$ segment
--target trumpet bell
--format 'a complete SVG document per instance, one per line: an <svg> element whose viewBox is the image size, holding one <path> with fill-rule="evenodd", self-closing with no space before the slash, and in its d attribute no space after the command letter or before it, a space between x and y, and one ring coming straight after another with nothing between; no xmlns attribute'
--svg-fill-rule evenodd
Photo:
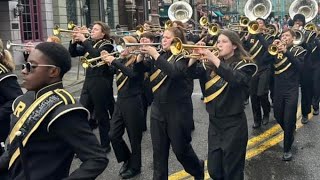
<svg viewBox="0 0 320 180"><path fill-rule="evenodd" d="M199 21L200 25L203 26L207 26L209 23L208 17L204 16L202 16Z"/></svg>
<svg viewBox="0 0 320 180"><path fill-rule="evenodd" d="M67 26L68 30L72 30L77 26L72 22L74 21L69 21L71 22L68 22Z"/></svg>
<svg viewBox="0 0 320 180"><path fill-rule="evenodd" d="M247 26L248 25L250 21L249 18L245 17L241 17L240 22L240 26Z"/></svg>
<svg viewBox="0 0 320 180"><path fill-rule="evenodd" d="M191 5L188 3L184 1L178 1L172 4L171 4L168 10L168 16L171 21L182 21L180 22L185 23L190 19L191 19L193 11Z"/></svg>
<svg viewBox="0 0 320 180"><path fill-rule="evenodd" d="M217 36L220 32L220 29L218 24L214 23L213 24L209 24L208 29L208 33L213 36Z"/></svg>
<svg viewBox="0 0 320 180"><path fill-rule="evenodd" d="M316 0L294 0L290 5L289 10L289 14L292 19L293 19L296 14L303 14L305 17L305 21L308 22L309 22L317 16L318 12L318 4Z"/></svg>
<svg viewBox="0 0 320 180"><path fill-rule="evenodd" d="M174 38L170 47L170 51L171 51L173 55L177 55L181 53L183 48L182 43L182 42L179 38L175 37L177 38Z"/></svg>
<svg viewBox="0 0 320 180"><path fill-rule="evenodd" d="M317 31L317 26L313 23L309 23L305 25L304 29L308 31Z"/></svg>
<svg viewBox="0 0 320 180"><path fill-rule="evenodd" d="M6 46L7 49L10 49L11 47L12 42L9 40L8 39Z"/></svg>
<svg viewBox="0 0 320 180"><path fill-rule="evenodd" d="M305 40L305 36L304 33L300 30L293 30L295 33L295 38L293 42L294 45L301 45L304 41L305 43L306 38Z"/></svg>
<svg viewBox="0 0 320 180"><path fill-rule="evenodd" d="M248 32L251 34L258 34L259 33L258 29L259 31L259 23L258 25L257 21L251 21L248 25Z"/></svg>
<svg viewBox="0 0 320 180"><path fill-rule="evenodd" d="M165 29L167 29L173 26L173 22L171 20L167 20L165 23Z"/></svg>
<svg viewBox="0 0 320 180"><path fill-rule="evenodd" d="M272 44L270 46L269 44L268 50L269 54L273 56L277 55L278 53L278 47L276 45Z"/></svg>
<svg viewBox="0 0 320 180"><path fill-rule="evenodd" d="M144 33L144 27L142 25L138 25L136 28L136 33L138 36L142 36L140 35Z"/></svg>

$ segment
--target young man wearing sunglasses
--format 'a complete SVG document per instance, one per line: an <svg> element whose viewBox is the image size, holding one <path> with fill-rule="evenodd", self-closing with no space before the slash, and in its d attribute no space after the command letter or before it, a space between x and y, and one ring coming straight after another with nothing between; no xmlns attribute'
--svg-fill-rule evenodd
<svg viewBox="0 0 320 180"><path fill-rule="evenodd" d="M25 94L17 98L13 104L13 112L11 122L11 128L9 136L9 144L7 150L0 159L0 174L8 170L9 178L15 180L26 179L32 180L55 179L63 179L67 177L71 179L95 179L99 174L103 172L108 163L107 157L95 136L90 129L87 119L89 116L88 110L78 104L72 96L67 91L63 89L62 78L66 72L70 70L71 66L71 59L67 50L60 44L49 42L45 42L37 45L30 55L27 63L23 65L22 73L23 77L23 86L29 91ZM69 171L75 152L79 158L83 162L81 166L69 175Z"/></svg>

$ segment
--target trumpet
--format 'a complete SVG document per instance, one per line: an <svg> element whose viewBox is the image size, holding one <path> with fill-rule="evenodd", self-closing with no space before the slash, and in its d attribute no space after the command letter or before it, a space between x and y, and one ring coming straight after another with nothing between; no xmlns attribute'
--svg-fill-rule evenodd
<svg viewBox="0 0 320 180"><path fill-rule="evenodd" d="M200 25L203 26L208 26L209 22L208 17L204 16L202 16L199 21Z"/></svg>
<svg viewBox="0 0 320 180"><path fill-rule="evenodd" d="M192 58L198 58L201 56L199 55L193 54L189 54L187 50L189 50L197 48L205 48L209 49L214 50L217 48L213 46L205 46L197 45L183 44L180 38L175 37L172 42L170 49L173 55L185 54L184 55L185 57Z"/></svg>
<svg viewBox="0 0 320 180"><path fill-rule="evenodd" d="M313 23L308 23L304 26L304 30L310 31L314 31L314 32L318 33L318 29L316 25Z"/></svg>
<svg viewBox="0 0 320 180"><path fill-rule="evenodd" d="M53 28L53 33L54 35L58 35L62 33L62 32L69 33L77 33L79 32L85 35L85 37L89 37L90 36L90 32L86 32L76 31L72 30L62 29L57 25Z"/></svg>
<svg viewBox="0 0 320 180"><path fill-rule="evenodd" d="M99 62L97 61L101 59L101 56L93 58L89 59L85 58L87 57L82 57L80 58L81 64L84 69L87 69L89 67L93 68L101 66L106 64L106 62L104 61L99 61ZM117 51L109 54L110 55L115 55L120 53L122 52ZM96 63L94 66L93 63L94 63L96 62Z"/></svg>
<svg viewBox="0 0 320 180"><path fill-rule="evenodd" d="M232 24L228 26L228 29L235 31L241 31L248 26L250 21L248 17L241 17L239 23L235 24Z"/></svg>
<svg viewBox="0 0 320 180"><path fill-rule="evenodd" d="M25 47L34 47L34 45L20 44L18 44L12 43L9 39L6 44L6 48L9 50L12 46Z"/></svg>
<svg viewBox="0 0 320 180"><path fill-rule="evenodd" d="M288 44L287 43L283 41L277 40L272 43L274 44L269 45L268 50L269 54L271 54L273 56L277 55L279 52L279 46L284 45Z"/></svg>

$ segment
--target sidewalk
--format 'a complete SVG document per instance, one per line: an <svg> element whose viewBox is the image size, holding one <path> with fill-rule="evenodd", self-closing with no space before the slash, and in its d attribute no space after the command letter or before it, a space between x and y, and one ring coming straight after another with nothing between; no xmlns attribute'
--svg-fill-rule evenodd
<svg viewBox="0 0 320 180"><path fill-rule="evenodd" d="M83 82L84 80L84 70L80 64L78 65L79 59L77 58L72 58L72 66L69 72L68 72L64 75L63 82L65 89L74 95L76 93L81 91ZM14 73L18 76L18 82L21 86L22 80L21 69L21 65L17 65L15 71L14 69ZM26 91L24 90L26 89L22 88L24 92Z"/></svg>

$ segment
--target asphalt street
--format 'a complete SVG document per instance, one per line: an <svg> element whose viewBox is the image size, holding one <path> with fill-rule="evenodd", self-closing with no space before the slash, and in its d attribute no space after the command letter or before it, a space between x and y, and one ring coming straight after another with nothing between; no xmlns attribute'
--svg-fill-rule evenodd
<svg viewBox="0 0 320 180"><path fill-rule="evenodd" d="M297 127L295 139L293 146L293 153L294 157L291 162L285 162L281 160L283 150L283 132L271 115L269 124L257 130L252 130L253 118L250 103L245 110L247 116L249 135L246 160L245 175L246 180L320 180L320 157L319 153L320 147L320 116L309 115L310 121L307 125L300 124L301 114L301 108L298 108L297 117ZM195 130L192 134L193 139L192 144L195 151L200 159L207 160L207 145L208 115L205 109L204 103L200 100L201 94L200 88L197 80L195 80L195 85L194 92L192 96L194 109ZM142 168L141 174L132 179L139 180L151 180L153 171L152 164L152 146L149 128L143 135L142 146ZM79 97L84 77L84 71L80 67L78 71L77 59L75 59L71 70L64 78L64 82L66 89L72 93L75 97ZM105 170L96 180L115 180L122 179L117 175L122 164L117 163L113 150L107 155L110 161L108 166ZM183 168L171 150L169 158L169 180L194 179L182 170ZM81 164L79 159L74 159L70 173ZM206 171L206 180L211 178ZM124 137L126 141L129 141L125 133ZM98 136L97 129L93 132ZM18 68L16 72L18 74L20 73ZM148 127L150 125L148 119Z"/></svg>

